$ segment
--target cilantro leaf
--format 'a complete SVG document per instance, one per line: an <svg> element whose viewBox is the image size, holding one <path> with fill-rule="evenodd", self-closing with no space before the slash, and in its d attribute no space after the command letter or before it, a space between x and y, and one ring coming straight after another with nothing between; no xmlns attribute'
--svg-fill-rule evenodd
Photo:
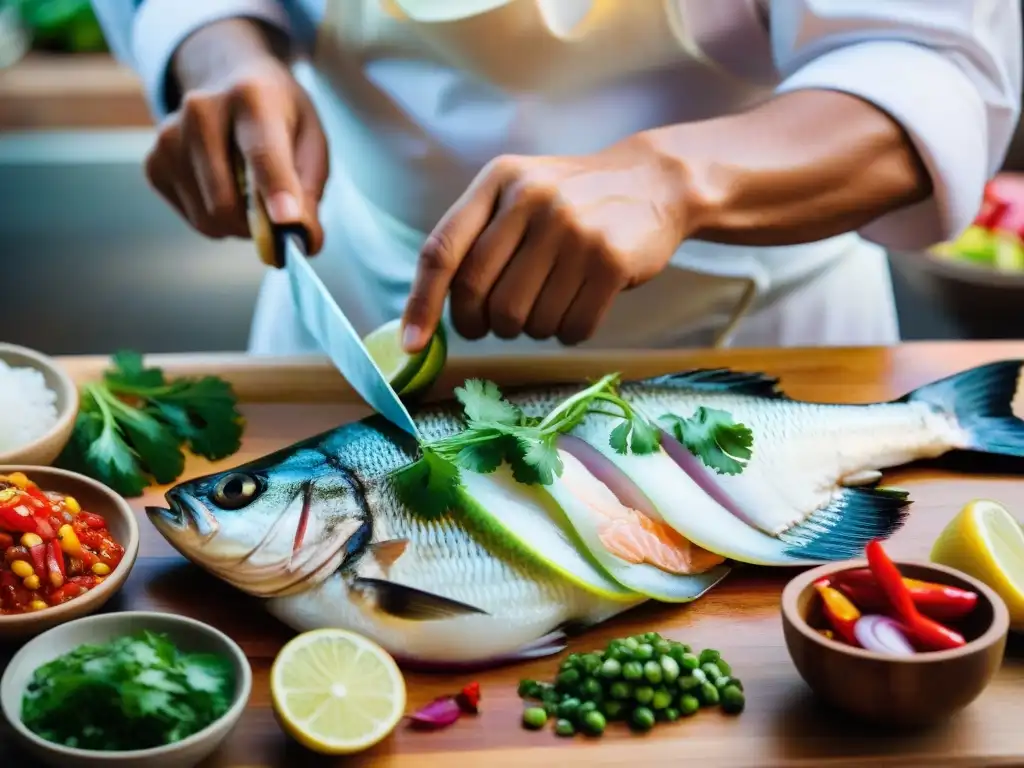
<svg viewBox="0 0 1024 768"><path fill-rule="evenodd" d="M135 387L148 389L162 387L166 384L163 372L160 368L146 368L141 354L135 351L123 350L112 355L112 368L104 373L104 380L111 385L120 385L126 387Z"/></svg>
<svg viewBox="0 0 1024 768"><path fill-rule="evenodd" d="M691 418L685 419L673 414L665 414L660 420L674 437L682 443L689 451L702 460L704 464L719 474L730 475L740 474L752 455L753 436L751 430L741 423L734 422L730 414L724 411L700 406Z"/></svg>
<svg viewBox="0 0 1024 768"><path fill-rule="evenodd" d="M458 493L461 488L461 479L457 467L430 448L424 447L420 459L402 470L395 476L396 488L401 502L408 508L429 518L439 517L458 507L460 501Z"/></svg>
<svg viewBox="0 0 1024 768"><path fill-rule="evenodd" d="M634 415L630 423L632 427L630 438L630 449L632 453L640 455L654 453L660 445L661 431L646 419Z"/></svg>
<svg viewBox="0 0 1024 768"><path fill-rule="evenodd" d="M504 460L506 450L501 441L496 440L491 442L468 445L459 450L453 460L457 466L470 471L482 474L495 472Z"/></svg>
<svg viewBox="0 0 1024 768"><path fill-rule="evenodd" d="M236 399L228 383L215 377L206 377L193 381L179 381L159 397L151 400L150 405L172 427L193 453L213 461L219 460L235 453L240 447L244 423L236 407Z"/></svg>
<svg viewBox="0 0 1024 768"><path fill-rule="evenodd" d="M631 428L631 424L627 421L623 421L612 430L609 437L610 446L619 454L624 455L628 453L628 439Z"/></svg>
<svg viewBox="0 0 1024 768"><path fill-rule="evenodd" d="M499 388L494 382L475 379L465 381L464 387L455 388L455 396L463 406L467 418L470 422L491 423L514 425L520 422L522 414L519 408L505 400Z"/></svg>

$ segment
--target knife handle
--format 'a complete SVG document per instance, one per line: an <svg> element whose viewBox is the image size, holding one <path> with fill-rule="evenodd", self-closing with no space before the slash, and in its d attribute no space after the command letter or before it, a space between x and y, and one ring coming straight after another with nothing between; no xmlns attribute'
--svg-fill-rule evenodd
<svg viewBox="0 0 1024 768"><path fill-rule="evenodd" d="M283 224L274 224L270 219L263 200L252 181L252 175L240 152L235 148L232 154L237 186L245 202L249 227L252 239L261 260L264 264L279 269L284 267L285 242L289 236L298 236L303 244L304 253L308 255L310 246L310 235L305 226L299 222Z"/></svg>

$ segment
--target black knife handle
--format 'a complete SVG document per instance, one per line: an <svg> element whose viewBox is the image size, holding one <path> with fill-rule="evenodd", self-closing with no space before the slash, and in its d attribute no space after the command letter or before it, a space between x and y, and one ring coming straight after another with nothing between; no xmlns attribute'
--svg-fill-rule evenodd
<svg viewBox="0 0 1024 768"><path fill-rule="evenodd" d="M308 255L311 239L308 230L301 222L274 224L269 217L263 199L250 181L251 175L247 168L243 157L236 149L233 153L233 161L238 189L245 202L250 232L255 246L262 262L279 269L285 266L285 248L287 239L292 236L298 237L302 244L303 255Z"/></svg>

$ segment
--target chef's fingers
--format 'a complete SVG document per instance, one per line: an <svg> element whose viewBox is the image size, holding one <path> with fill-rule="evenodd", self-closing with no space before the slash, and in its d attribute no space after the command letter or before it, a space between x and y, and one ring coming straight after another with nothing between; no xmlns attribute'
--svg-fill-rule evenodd
<svg viewBox="0 0 1024 768"><path fill-rule="evenodd" d="M192 92L185 95L181 111L182 146L186 148L189 162L188 173L194 177L209 223L210 231L217 237L229 236L246 237L249 233L244 201L238 189L230 158L231 133L230 128L230 115L224 100L203 92Z"/></svg>
<svg viewBox="0 0 1024 768"><path fill-rule="evenodd" d="M407 352L418 352L426 346L440 322L451 282L469 251L492 217L501 189L502 177L489 165L479 175L428 236L421 251L409 298L403 316L403 345Z"/></svg>
<svg viewBox="0 0 1024 768"><path fill-rule="evenodd" d="M528 210L521 207L510 207L503 204L469 250L451 281L450 298L452 323L456 331L466 339L478 339L484 337L490 329L488 300L493 288L521 244L530 219Z"/></svg>
<svg viewBox="0 0 1024 768"><path fill-rule="evenodd" d="M145 161L145 173L151 184L193 228L211 237L219 237L218 228L214 226L206 212L205 205L194 176L187 152L184 147L180 116L176 114L166 119L159 127L157 140Z"/></svg>
<svg viewBox="0 0 1024 768"><path fill-rule="evenodd" d="M616 297L625 286L625 282L620 282L600 270L594 270L587 278L562 320L558 330L558 338L565 345L575 345L589 339L600 325Z"/></svg>
<svg viewBox="0 0 1024 768"><path fill-rule="evenodd" d="M530 225L519 249L505 268L491 292L487 302L487 317L490 330L500 338L510 339L519 336L524 330L545 284L555 267L563 234L556 228L547 226L541 221L535 221Z"/></svg>
<svg viewBox="0 0 1024 768"><path fill-rule="evenodd" d="M554 267L548 276L532 309L525 326L526 335L538 340L548 339L556 336L565 315L586 280L586 270L585 251L577 247L563 247L556 257Z"/></svg>
<svg viewBox="0 0 1024 768"><path fill-rule="evenodd" d="M324 235L318 212L318 207L323 195L329 173L329 152L325 135L313 108L311 104L300 119L294 145L295 169L305 196L305 209L307 213L307 227L310 237L310 255L317 253L322 247Z"/></svg>

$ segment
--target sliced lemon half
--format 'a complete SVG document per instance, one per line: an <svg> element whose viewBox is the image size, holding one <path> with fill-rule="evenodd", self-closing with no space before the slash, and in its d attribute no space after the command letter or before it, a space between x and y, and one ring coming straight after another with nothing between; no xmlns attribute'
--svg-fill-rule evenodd
<svg viewBox="0 0 1024 768"><path fill-rule="evenodd" d="M284 729L298 742L312 751L332 755L351 754L371 747L390 735L403 716L406 704L406 688L402 674L392 657L378 645L360 635L340 629L321 629L300 634L283 647L272 666L270 684L273 707Z"/></svg>
<svg viewBox="0 0 1024 768"><path fill-rule="evenodd" d="M1015 518L1000 504L992 500L980 499L969 502L946 527L933 545L930 557L932 561L961 571L978 579L993 589L1005 602L1009 611L1011 624L1016 629L1024 629L1024 530Z"/></svg>

